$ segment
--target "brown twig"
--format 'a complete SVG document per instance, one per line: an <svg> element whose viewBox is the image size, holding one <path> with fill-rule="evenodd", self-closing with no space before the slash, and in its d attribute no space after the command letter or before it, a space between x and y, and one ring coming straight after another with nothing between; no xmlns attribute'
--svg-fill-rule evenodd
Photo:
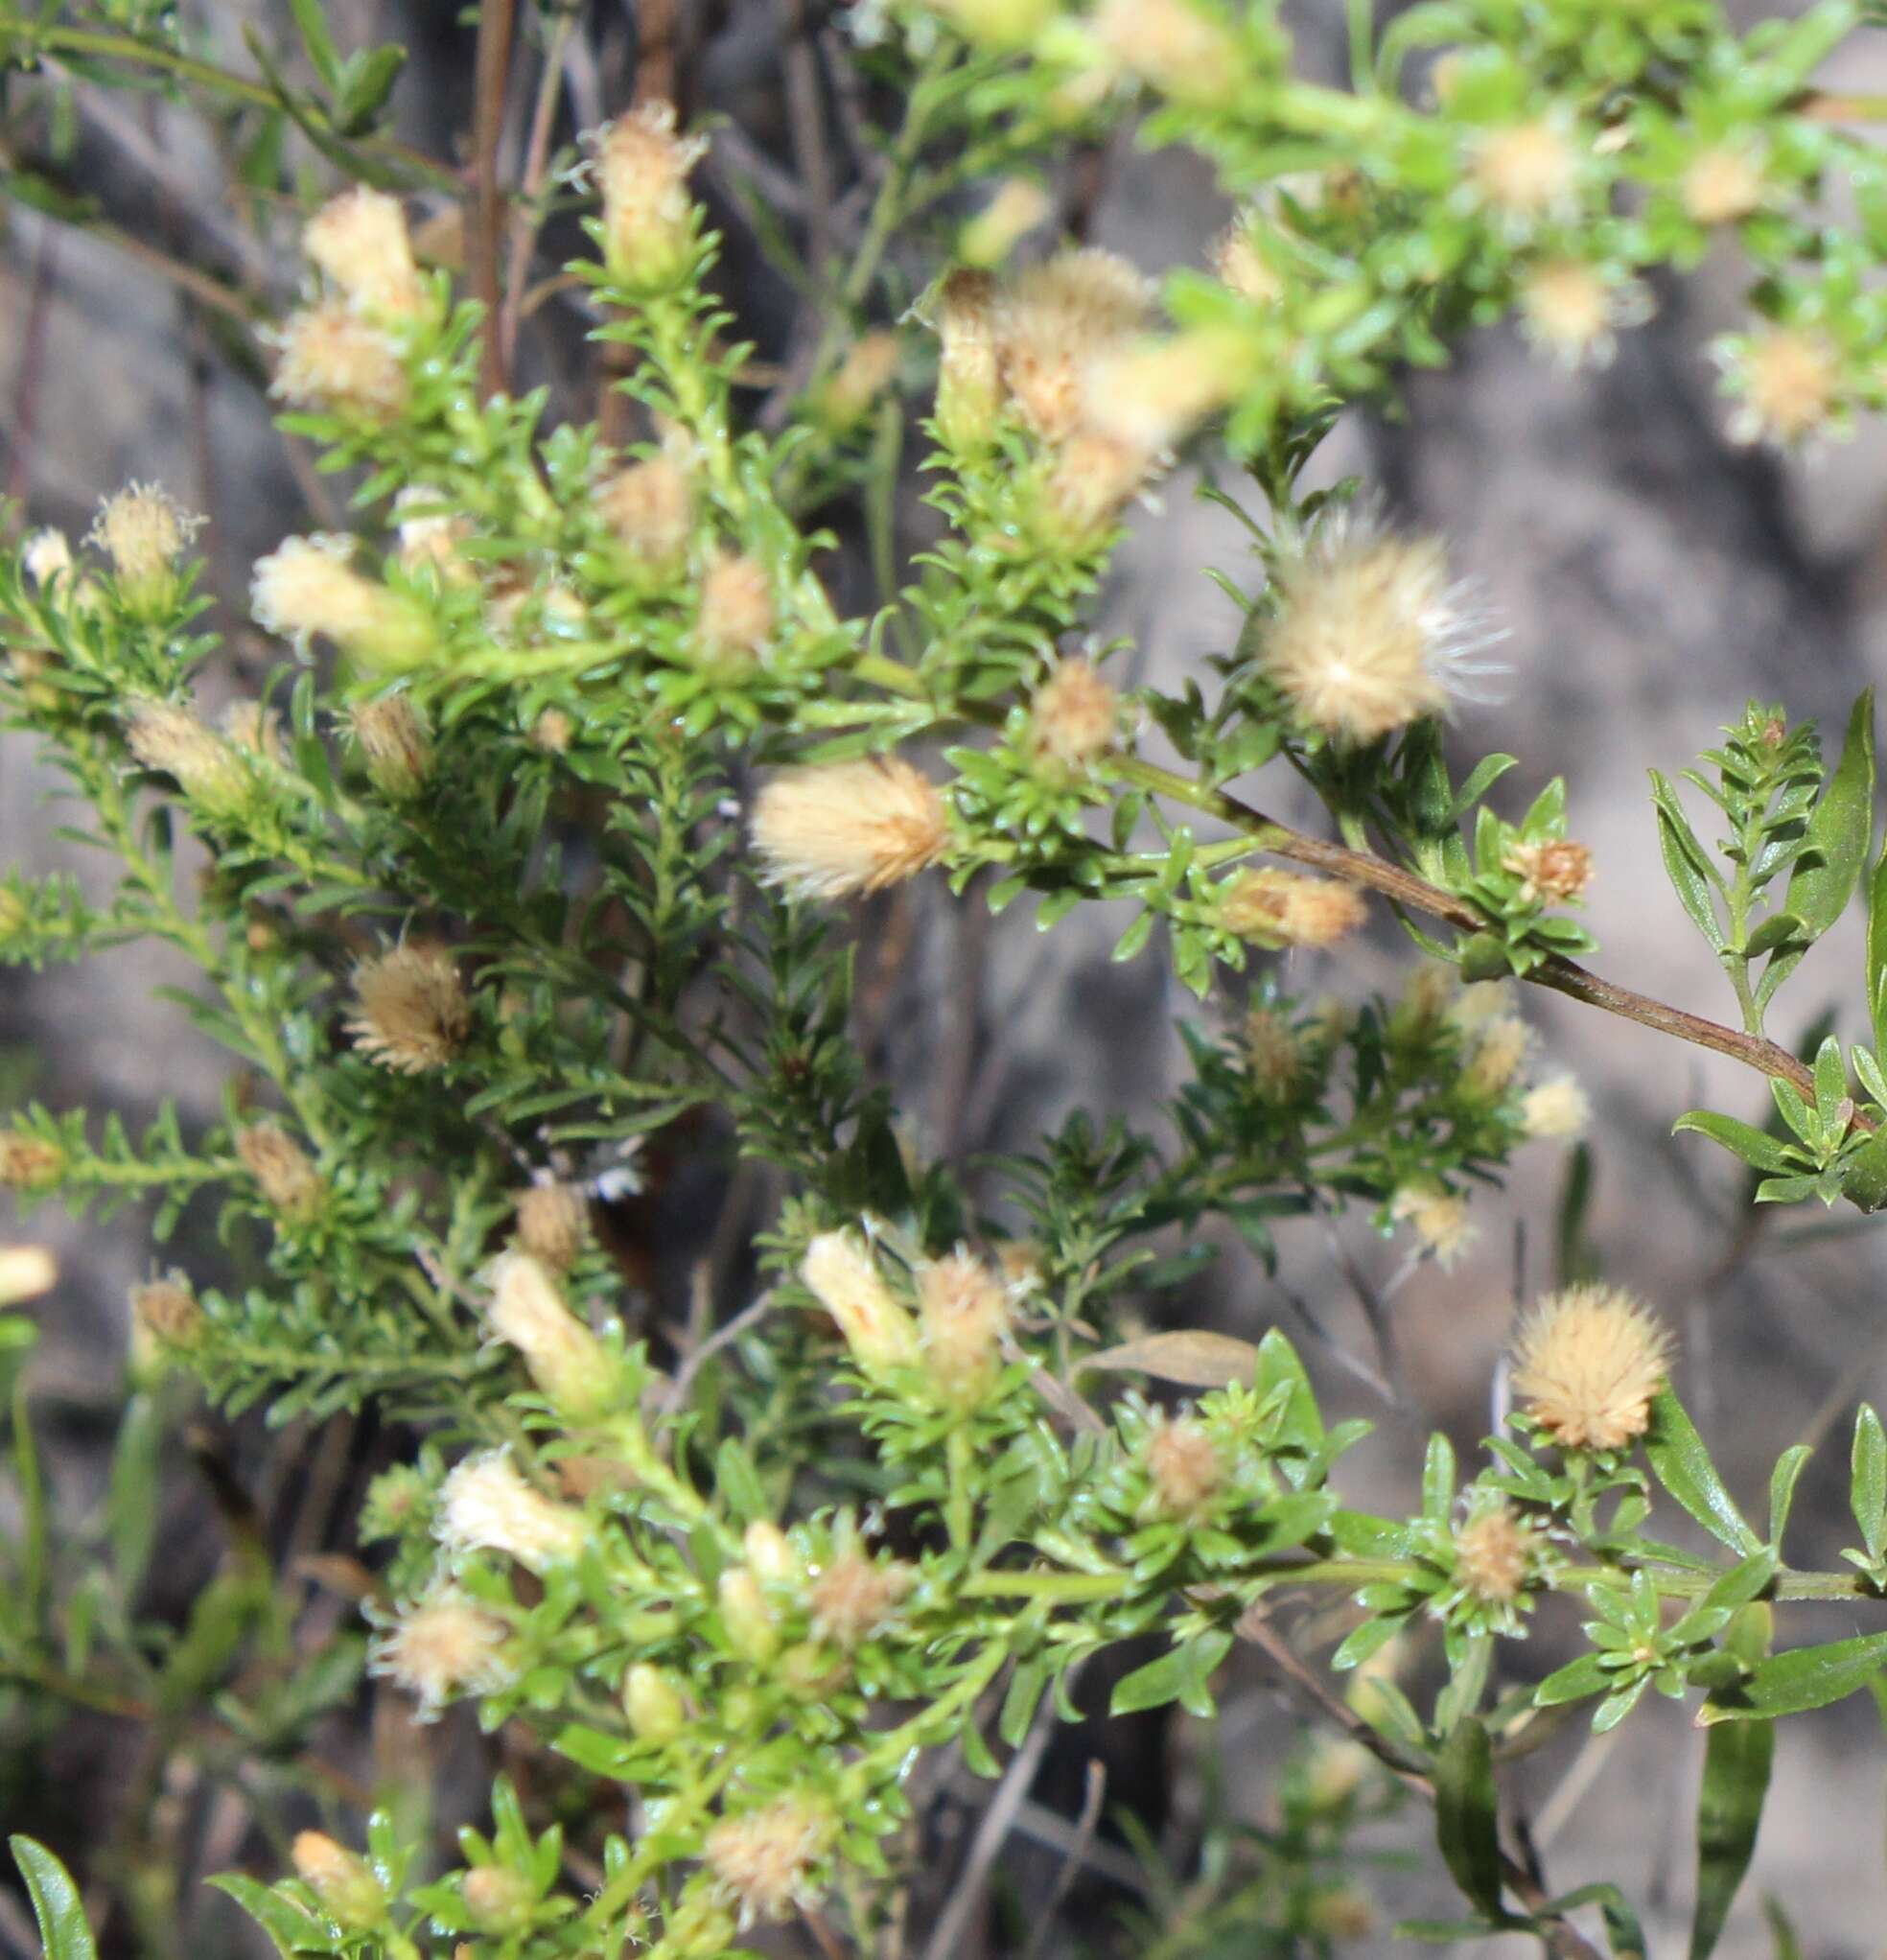
<svg viewBox="0 0 1887 1960"><path fill-rule="evenodd" d="M506 391L506 369L501 335L500 258L503 215L498 169L517 0L485 0L480 9L475 67L474 147L475 215L467 248L474 292L484 307L486 326L481 344L480 385L486 399Z"/></svg>
<svg viewBox="0 0 1887 1960"><path fill-rule="evenodd" d="M564 57L574 24L573 12L559 13L547 38L526 147L524 175L514 213L499 338L505 370L512 368L520 324L524 313L527 280L543 216L537 204L544 188L558 106L564 88Z"/></svg>

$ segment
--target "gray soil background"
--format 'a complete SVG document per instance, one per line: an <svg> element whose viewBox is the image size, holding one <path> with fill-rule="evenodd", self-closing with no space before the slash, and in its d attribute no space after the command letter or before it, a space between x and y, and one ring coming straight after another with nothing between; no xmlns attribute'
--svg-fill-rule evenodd
<svg viewBox="0 0 1887 1960"><path fill-rule="evenodd" d="M1681 768L1752 692L1837 733L1853 695L1887 665L1887 448L1875 422L1845 444L1782 463L1729 443L1705 350L1740 314L1739 268L1725 255L1681 285L1660 284L1656 315L1601 373L1558 374L1504 332L1475 338L1452 371L1411 381L1401 419L1347 419L1318 467L1379 484L1395 517L1441 531L1507 627L1505 700L1463 711L1453 742L1456 763L1503 748L1521 763L1494 800L1511 815L1555 772L1598 866L1589 914L1606 976L1712 1015L1734 1014L1727 985L1675 904L1659 862L1643 771ZM1777 1251L1821 1212L1794 1211L1738 1238L1735 1166L1699 1137L1670 1138L1671 1119L1699 1104L1763 1120L1763 1085L1736 1066L1555 998L1527 997L1547 1064L1575 1070L1594 1098L1598 1172L1591 1233L1607 1275L1666 1308L1684 1341L1678 1380L1740 1502L1759 1520L1775 1457L1800 1439L1822 1445L1799 1490L1790 1561L1825 1568L1848 1540L1845 1475L1852 1405L1887 1397L1879 1227ZM264 667L241 611L248 562L310 520L302 487L253 387L220 367L165 284L91 242L15 210L0 242L0 401L7 403L7 491L77 535L101 493L150 478L217 517L206 537L230 647L210 690L251 692ZM1123 920L1079 917L1042 939L1022 908L989 925L927 903L930 986L888 1056L921 1118L962 1149L1025 1145L1073 1103L1143 1112L1178 1076L1173 1018L1200 1013L1151 954L1123 969L1105 959ZM1470 1464L1516 1300L1516 1226L1525 1287L1546 1283L1562 1155L1532 1145L1507 1189L1477 1201L1478 1247L1449 1273L1423 1267L1394 1293L1408 1399L1386 1416L1336 1369L1319 1368L1333 1410L1380 1421L1346 1473L1358 1503L1395 1505L1415 1478L1424 1431L1445 1426ZM1737 1958L1773 1951L1759 1898L1777 1895L1815 1960L1887 1954L1887 1749L1868 1698L1785 1726L1757 1862L1721 1950ZM1657 1702L1595 1750L1573 1723L1517 1773L1557 1890L1608 1877L1643 1907L1654 1953L1682 1951L1692 1882L1690 1830L1701 1741L1683 1708ZM189 978L143 947L47 974L0 977L0 1088L142 1119L174 1095L189 1127L214 1117L224 1065L150 989ZM76 1512L97 1495L105 1417L120 1392L126 1287L152 1267L142 1216L74 1228L48 1210L31 1229L58 1246L63 1268L35 1381L64 1413L60 1497ZM1237 615L1203 571L1255 577L1242 532L1180 474L1137 521L1110 584L1107 626L1136 638L1138 677L1172 688L1231 640ZM1226 210L1197 168L1123 146L1112 155L1092 235L1153 268L1201 259ZM1256 1667L1239 1664L1217 1734L1181 1720L1165 1737L1176 1846L1201 1798L1198 1763L1216 1751L1237 1801L1257 1816L1289 1721ZM464 76L442 5L336 5L340 42L413 37L419 60L401 96L406 133L423 143L462 123ZM176 116L146 119L118 98L88 107L83 166L102 188L161 178L179 206L198 198L212 161ZM780 123L771 7L743 3L711 19L707 68L718 105L769 143ZM53 779L14 735L0 737L0 852L34 871L99 868L51 836ZM1829 1006L1860 1036L1859 932L1845 926L1809 956L1783 999L1782 1038ZM1394 990L1417 957L1386 920L1362 947L1293 962L1288 979L1308 992ZM1315 1225L1285 1236L1282 1280L1340 1340L1363 1341L1362 1314ZM1247 1335L1293 1312L1250 1260L1232 1251L1197 1296L1197 1317ZM1529 1677L1571 1652L1568 1610L1549 1604L1511 1665ZM1882 1623L1862 1608L1792 1610L1783 1638L1834 1638ZM1343 1242L1378 1286L1397 1280L1406 1248L1374 1240L1359 1216ZM1446 1884L1400 1875L1384 1883L1390 1913L1451 1910ZM964 1079L941 1086L925 1074L939 1026L970 1029ZM1829 79L1853 90L1887 87L1887 46L1877 39ZM185 1488L165 1493L180 1561L198 1564ZM1244 786L1279 816L1302 814L1284 781ZM1299 9L1311 55L1327 53L1329 9ZM234 63L247 4L213 10ZM982 990L971 1003L948 993L973 955ZM1414 1845L1423 1820L1408 1812L1381 1841ZM1350 1950L1390 1950L1386 1932Z"/></svg>

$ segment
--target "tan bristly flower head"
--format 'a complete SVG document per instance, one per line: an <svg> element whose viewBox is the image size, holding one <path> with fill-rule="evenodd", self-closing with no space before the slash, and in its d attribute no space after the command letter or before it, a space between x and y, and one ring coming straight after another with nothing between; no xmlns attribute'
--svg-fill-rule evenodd
<svg viewBox="0 0 1887 1960"><path fill-rule="evenodd" d="M1699 224L1713 225L1733 223L1754 215L1762 205L1766 192L1763 159L1759 151L1744 144L1726 142L1700 152L1688 166L1680 185L1685 213Z"/></svg>
<svg viewBox="0 0 1887 1960"><path fill-rule="evenodd" d="M1733 368L1741 385L1740 398L1730 422L1731 437L1741 444L1765 439L1784 446L1799 443L1829 427L1840 405L1841 362L1838 351L1825 336L1814 329L1765 327L1754 334L1734 359Z"/></svg>
<svg viewBox="0 0 1887 1960"><path fill-rule="evenodd" d="M26 540L21 556L22 569L37 587L44 588L56 578L72 573L74 562L70 543L63 531L48 526L35 531Z"/></svg>
<svg viewBox="0 0 1887 1960"><path fill-rule="evenodd" d="M1531 1031L1518 1015L1502 1014L1483 1023L1459 1078L1460 1092L1469 1100L1494 1102L1506 1091L1526 1059L1532 1040Z"/></svg>
<svg viewBox="0 0 1887 1960"><path fill-rule="evenodd" d="M1056 451L1044 491L1044 528L1051 541L1080 549L1097 545L1117 521L1125 505L1147 485L1156 472L1156 459L1143 448L1093 431L1076 430Z"/></svg>
<svg viewBox="0 0 1887 1960"><path fill-rule="evenodd" d="M1281 299L1286 289L1284 279L1260 247L1257 235L1268 222L1260 212L1246 212L1229 226L1215 245L1212 264L1217 276L1231 290L1254 304L1271 306Z"/></svg>
<svg viewBox="0 0 1887 1960"><path fill-rule="evenodd" d="M407 802L418 795L431 777L434 758L431 735L423 715L406 694L393 694L354 706L349 712L349 724L369 777L377 788L396 802Z"/></svg>
<svg viewBox="0 0 1887 1960"><path fill-rule="evenodd" d="M930 309L940 342L936 418L940 434L951 449L965 453L976 452L991 438L1000 417L1003 401L996 322L996 287L989 272L959 268L944 279Z"/></svg>
<svg viewBox="0 0 1887 1960"><path fill-rule="evenodd" d="M678 137L674 105L664 101L649 101L613 120L594 135L594 174L602 188L605 262L614 276L632 286L646 288L672 284L686 268L689 236L688 175L709 148L705 137Z"/></svg>
<svg viewBox="0 0 1887 1960"><path fill-rule="evenodd" d="M1592 1109L1587 1094L1575 1078L1568 1074L1531 1088L1521 1101L1521 1123L1526 1136L1537 1139L1572 1140L1584 1134L1591 1123Z"/></svg>
<svg viewBox="0 0 1887 1960"><path fill-rule="evenodd" d="M1542 118L1487 131L1475 143L1469 179L1481 200L1512 224L1523 227L1554 214L1569 212L1575 207L1581 160L1571 137L1556 120Z"/></svg>
<svg viewBox="0 0 1887 1960"><path fill-rule="evenodd" d="M716 551L702 576L696 635L701 650L713 662L746 662L756 657L775 630L777 617L770 578L764 566L752 556Z"/></svg>
<svg viewBox="0 0 1887 1960"><path fill-rule="evenodd" d="M48 1188L59 1181L66 1168L66 1155L59 1146L17 1131L0 1131L0 1186L16 1190L33 1190Z"/></svg>
<svg viewBox="0 0 1887 1960"><path fill-rule="evenodd" d="M1079 657L1060 660L1035 695L1030 708L1030 739L1036 753L1070 769L1084 768L1111 747L1118 732L1121 713L1120 697L1090 662Z"/></svg>
<svg viewBox="0 0 1887 1960"><path fill-rule="evenodd" d="M1408 1186L1394 1195L1390 1208L1392 1219L1410 1225L1423 1250L1432 1255L1442 1270L1447 1272L1473 1243L1478 1233L1469 1219L1466 1200L1433 1186Z"/></svg>
<svg viewBox="0 0 1887 1960"><path fill-rule="evenodd" d="M1509 1605L1522 1592L1538 1541L1536 1534L1521 1523L1507 1505L1497 1505L1465 1521L1454 1534L1457 1575L1475 1598L1488 1604Z"/></svg>
<svg viewBox="0 0 1887 1960"><path fill-rule="evenodd" d="M1543 1298L1522 1324L1515 1341L1512 1387L1532 1418L1564 1449L1612 1451L1625 1446L1649 1429L1651 1401L1666 1384L1672 1346L1668 1332L1643 1304L1622 1290L1602 1284L1580 1284Z"/></svg>
<svg viewBox="0 0 1887 1960"><path fill-rule="evenodd" d="M231 748L186 708L146 697L132 698L126 710L126 740L133 758L147 770L173 777L186 797L212 809L226 809L242 798L246 786L241 765Z"/></svg>
<svg viewBox="0 0 1887 1960"><path fill-rule="evenodd" d="M1002 1280L980 1259L964 1248L944 1258L925 1262L917 1271L920 1332L926 1375L947 1403L972 1403L987 1391L1001 1366L1001 1340L1010 1318L1010 1295Z"/></svg>
<svg viewBox="0 0 1887 1960"><path fill-rule="evenodd" d="M1491 637L1463 586L1450 581L1441 544L1434 538L1403 538L1382 528L1370 513L1353 506L1316 525L1277 565L1273 614L1262 626L1261 663L1305 724L1331 736L1357 742L1372 741L1425 716L1446 712L1456 695L1472 698L1472 684L1498 669L1476 658Z"/></svg>
<svg viewBox="0 0 1887 1960"><path fill-rule="evenodd" d="M110 560L122 593L134 604L157 597L173 590L175 566L206 520L182 510L159 485L133 483L103 502L87 540L102 548Z"/></svg>
<svg viewBox="0 0 1887 1960"><path fill-rule="evenodd" d="M1022 272L997 302L995 324L1000 374L1026 424L1045 441L1064 441L1081 425L1083 411L1083 383L1090 363L1117 348L1144 327L1153 307L1151 284L1129 262L1109 252L1090 247L1065 251Z"/></svg>
<svg viewBox="0 0 1887 1960"><path fill-rule="evenodd" d="M406 405L410 387L396 344L387 334L340 300L328 300L291 314L272 338L278 359L269 392L291 406L346 412L379 424L393 419Z"/></svg>
<svg viewBox="0 0 1887 1960"><path fill-rule="evenodd" d="M251 584L251 615L266 630L298 641L321 633L351 651L359 651L393 665L410 665L431 649L435 640L431 624L420 608L351 568L354 540L339 533L290 538L255 564Z"/></svg>
<svg viewBox="0 0 1887 1960"><path fill-rule="evenodd" d="M200 1338L206 1323L203 1312L183 1274L175 1272L168 1276L132 1287L128 1295L133 1324L164 1345L178 1348L190 1347Z"/></svg>
<svg viewBox="0 0 1887 1960"><path fill-rule="evenodd" d="M798 1800L784 1799L722 1820L708 1832L705 1849L705 1865L719 1888L736 1907L743 1929L757 1921L780 1921L816 1901L815 1874L830 1838L830 1822L825 1812Z"/></svg>
<svg viewBox="0 0 1887 1960"><path fill-rule="evenodd" d="M1616 327L1641 320L1648 310L1643 290L1637 282L1608 281L1597 268L1578 259L1558 258L1537 265L1525 274L1519 287L1522 325L1531 340L1559 365L1571 369L1589 362L1597 367L1608 364L1617 349Z"/></svg>
<svg viewBox="0 0 1887 1960"><path fill-rule="evenodd" d="M949 847L949 832L944 802L935 786L913 766L894 757L784 770L764 784L753 809L752 835L767 882L781 885L796 897L829 900L878 891L906 879L941 861Z"/></svg>
<svg viewBox="0 0 1887 1960"><path fill-rule="evenodd" d="M916 1579L912 1569L897 1561L876 1561L855 1543L849 1540L840 1543L827 1562L811 1579L806 1592L813 1635L849 1654L886 1627Z"/></svg>
<svg viewBox="0 0 1887 1960"><path fill-rule="evenodd" d="M675 456L663 454L632 463L606 480L597 491L597 510L620 548L635 562L658 572L674 572L685 563L692 523L692 489L688 471Z"/></svg>
<svg viewBox="0 0 1887 1960"><path fill-rule="evenodd" d="M1292 945L1327 946L1363 925L1368 912L1362 895L1353 885L1270 868L1241 872L1223 892L1219 907L1221 924L1233 935Z"/></svg>
<svg viewBox="0 0 1887 1960"><path fill-rule="evenodd" d="M837 1323L861 1371L877 1379L897 1368L916 1365L920 1358L919 1331L909 1313L891 1294L864 1240L850 1231L827 1231L810 1240L801 1267L801 1279Z"/></svg>
<svg viewBox="0 0 1887 1960"><path fill-rule="evenodd" d="M491 1269L489 1319L494 1336L518 1349L535 1385L558 1411L581 1420L595 1416L612 1397L616 1374L609 1357L591 1330L571 1312L547 1268L525 1251L501 1253Z"/></svg>
<svg viewBox="0 0 1887 1960"><path fill-rule="evenodd" d="M453 956L445 946L428 943L408 943L361 963L355 971L356 1011L346 1024L361 1050L379 1065L402 1074L418 1074L445 1066L457 1055L471 1030L471 1012Z"/></svg>
<svg viewBox="0 0 1887 1960"><path fill-rule="evenodd" d="M1226 1469L1217 1444L1203 1425L1190 1415L1161 1419L1150 1432L1144 1443L1144 1457L1153 1505L1161 1516L1182 1521L1196 1518L1210 1506L1226 1483Z"/></svg>
<svg viewBox="0 0 1887 1960"><path fill-rule="evenodd" d="M567 1272L580 1256L588 1236L589 1204L581 1190L561 1180L530 1184L517 1199L517 1245L553 1272Z"/></svg>
<svg viewBox="0 0 1887 1960"><path fill-rule="evenodd" d="M1113 62L1176 101L1198 104L1222 103L1239 90L1246 67L1239 43L1225 27L1187 0L1102 0L1088 23L1102 48Z"/></svg>
<svg viewBox="0 0 1887 1960"><path fill-rule="evenodd" d="M326 1188L314 1164L286 1132L274 1123L260 1123L237 1132L234 1139L237 1155L272 1209L293 1222L307 1223L319 1209Z"/></svg>
<svg viewBox="0 0 1887 1960"><path fill-rule="evenodd" d="M1531 844L1517 844L1508 851L1503 867L1523 879L1520 897L1524 902L1565 903L1583 898L1594 873L1591 849L1577 842L1562 840Z"/></svg>
<svg viewBox="0 0 1887 1960"><path fill-rule="evenodd" d="M555 1565L571 1563L580 1555L588 1536L588 1525L581 1511L545 1496L528 1483L505 1452L499 1449L469 1458L454 1468L441 1487L437 1535L442 1545L454 1553L490 1551L509 1556L540 1575Z"/></svg>
<svg viewBox="0 0 1887 1960"><path fill-rule="evenodd" d="M359 186L328 201L308 223L303 235L303 251L352 305L367 315L387 319L411 318L428 311L429 293L415 263L404 210L395 198L367 186Z"/></svg>
<svg viewBox="0 0 1887 1960"><path fill-rule="evenodd" d="M1303 1046L1286 1015L1268 1006L1256 1005L1248 1013L1244 1023L1244 1042L1248 1077L1263 1101L1281 1102L1289 1098L1302 1077L1304 1062Z"/></svg>
<svg viewBox="0 0 1887 1960"><path fill-rule="evenodd" d="M417 1698L419 1720L434 1720L447 1703L461 1694L493 1692L505 1684L511 1671L503 1659L508 1628L456 1586L446 1583L413 1602L376 1634L370 1647L370 1671L386 1676Z"/></svg>
<svg viewBox="0 0 1887 1960"><path fill-rule="evenodd" d="M1235 401L1256 377L1256 351L1250 337L1234 329L1200 328L1157 339L1139 339L1096 357L1083 374L1082 420L1086 428L1153 455L1169 452L1209 417Z"/></svg>

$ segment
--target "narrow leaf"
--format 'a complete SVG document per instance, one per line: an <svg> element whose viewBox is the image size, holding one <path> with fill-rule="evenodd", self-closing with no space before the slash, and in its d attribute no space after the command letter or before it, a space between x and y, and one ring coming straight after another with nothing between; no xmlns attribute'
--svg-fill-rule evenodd
<svg viewBox="0 0 1887 1960"><path fill-rule="evenodd" d="M1492 1922L1505 1917L1501 1899L1501 1859L1497 1832L1498 1800L1493 1775L1490 1738L1482 1722L1468 1715L1455 1724L1435 1760L1434 1776L1438 1847L1454 1879L1472 1903Z"/></svg>
<svg viewBox="0 0 1887 1960"><path fill-rule="evenodd" d="M1771 1480L1769 1543L1779 1557L1797 1482L1812 1453L1807 1445L1796 1445L1785 1451L1776 1463Z"/></svg>
<svg viewBox="0 0 1887 1960"><path fill-rule="evenodd" d="M1253 1380L1260 1351L1248 1342L1204 1330L1182 1330L1143 1336L1090 1356L1083 1365L1107 1371L1139 1371L1180 1386L1209 1388Z"/></svg>
<svg viewBox="0 0 1887 1960"><path fill-rule="evenodd" d="M84 1914L77 1886L59 1859L36 1840L24 1835L12 1835L8 1842L24 1879L38 1925L45 1960L96 1960L96 1946Z"/></svg>
<svg viewBox="0 0 1887 1960"><path fill-rule="evenodd" d="M1761 1541L1741 1515L1720 1479L1693 1424L1674 1394L1667 1389L1657 1396L1652 1404L1652 1424L1646 1438L1646 1455L1659 1482L1697 1522L1722 1542L1745 1556L1762 1549Z"/></svg>
<svg viewBox="0 0 1887 1960"><path fill-rule="evenodd" d="M1672 1124L1673 1134L1690 1132L1705 1135L1728 1149L1753 1168L1775 1174L1786 1174L1797 1167L1779 1141L1762 1131L1733 1117L1713 1111L1698 1109L1685 1112Z"/></svg>
<svg viewBox="0 0 1887 1960"><path fill-rule="evenodd" d="M1875 778L1874 697L1872 688L1863 690L1852 710L1841 757L1809 820L1803 861L1790 878L1786 908L1801 918L1812 938L1828 930L1840 916L1853 891L1865 860L1872 835Z"/></svg>
<svg viewBox="0 0 1887 1960"><path fill-rule="evenodd" d="M1867 1686L1887 1661L1887 1633L1878 1633L1838 1642L1797 1648L1762 1662L1734 1689L1701 1707L1697 1718L1699 1725L1747 1721L1805 1712L1834 1703Z"/></svg>
<svg viewBox="0 0 1887 1960"><path fill-rule="evenodd" d="M1873 1406L1863 1404L1857 1413L1851 1461L1851 1507L1870 1558L1878 1560L1887 1538L1887 1435Z"/></svg>
<svg viewBox="0 0 1887 1960"><path fill-rule="evenodd" d="M1698 1876L1689 1960L1707 1960L1715 1947L1752 1857L1769 1783L1775 1744L1774 1722L1759 1720L1715 1727L1709 1736L1697 1817Z"/></svg>

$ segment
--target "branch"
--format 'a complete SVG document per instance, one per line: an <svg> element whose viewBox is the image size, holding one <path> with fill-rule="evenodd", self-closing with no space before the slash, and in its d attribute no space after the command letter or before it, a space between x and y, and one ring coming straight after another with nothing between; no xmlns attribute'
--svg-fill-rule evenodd
<svg viewBox="0 0 1887 1960"><path fill-rule="evenodd" d="M505 359L501 341L500 265L503 206L498 180L498 158L505 104L517 0L485 0L480 8L475 69L474 152L475 216L468 246L473 288L484 310L485 330L481 340L480 393L488 399L505 390Z"/></svg>

